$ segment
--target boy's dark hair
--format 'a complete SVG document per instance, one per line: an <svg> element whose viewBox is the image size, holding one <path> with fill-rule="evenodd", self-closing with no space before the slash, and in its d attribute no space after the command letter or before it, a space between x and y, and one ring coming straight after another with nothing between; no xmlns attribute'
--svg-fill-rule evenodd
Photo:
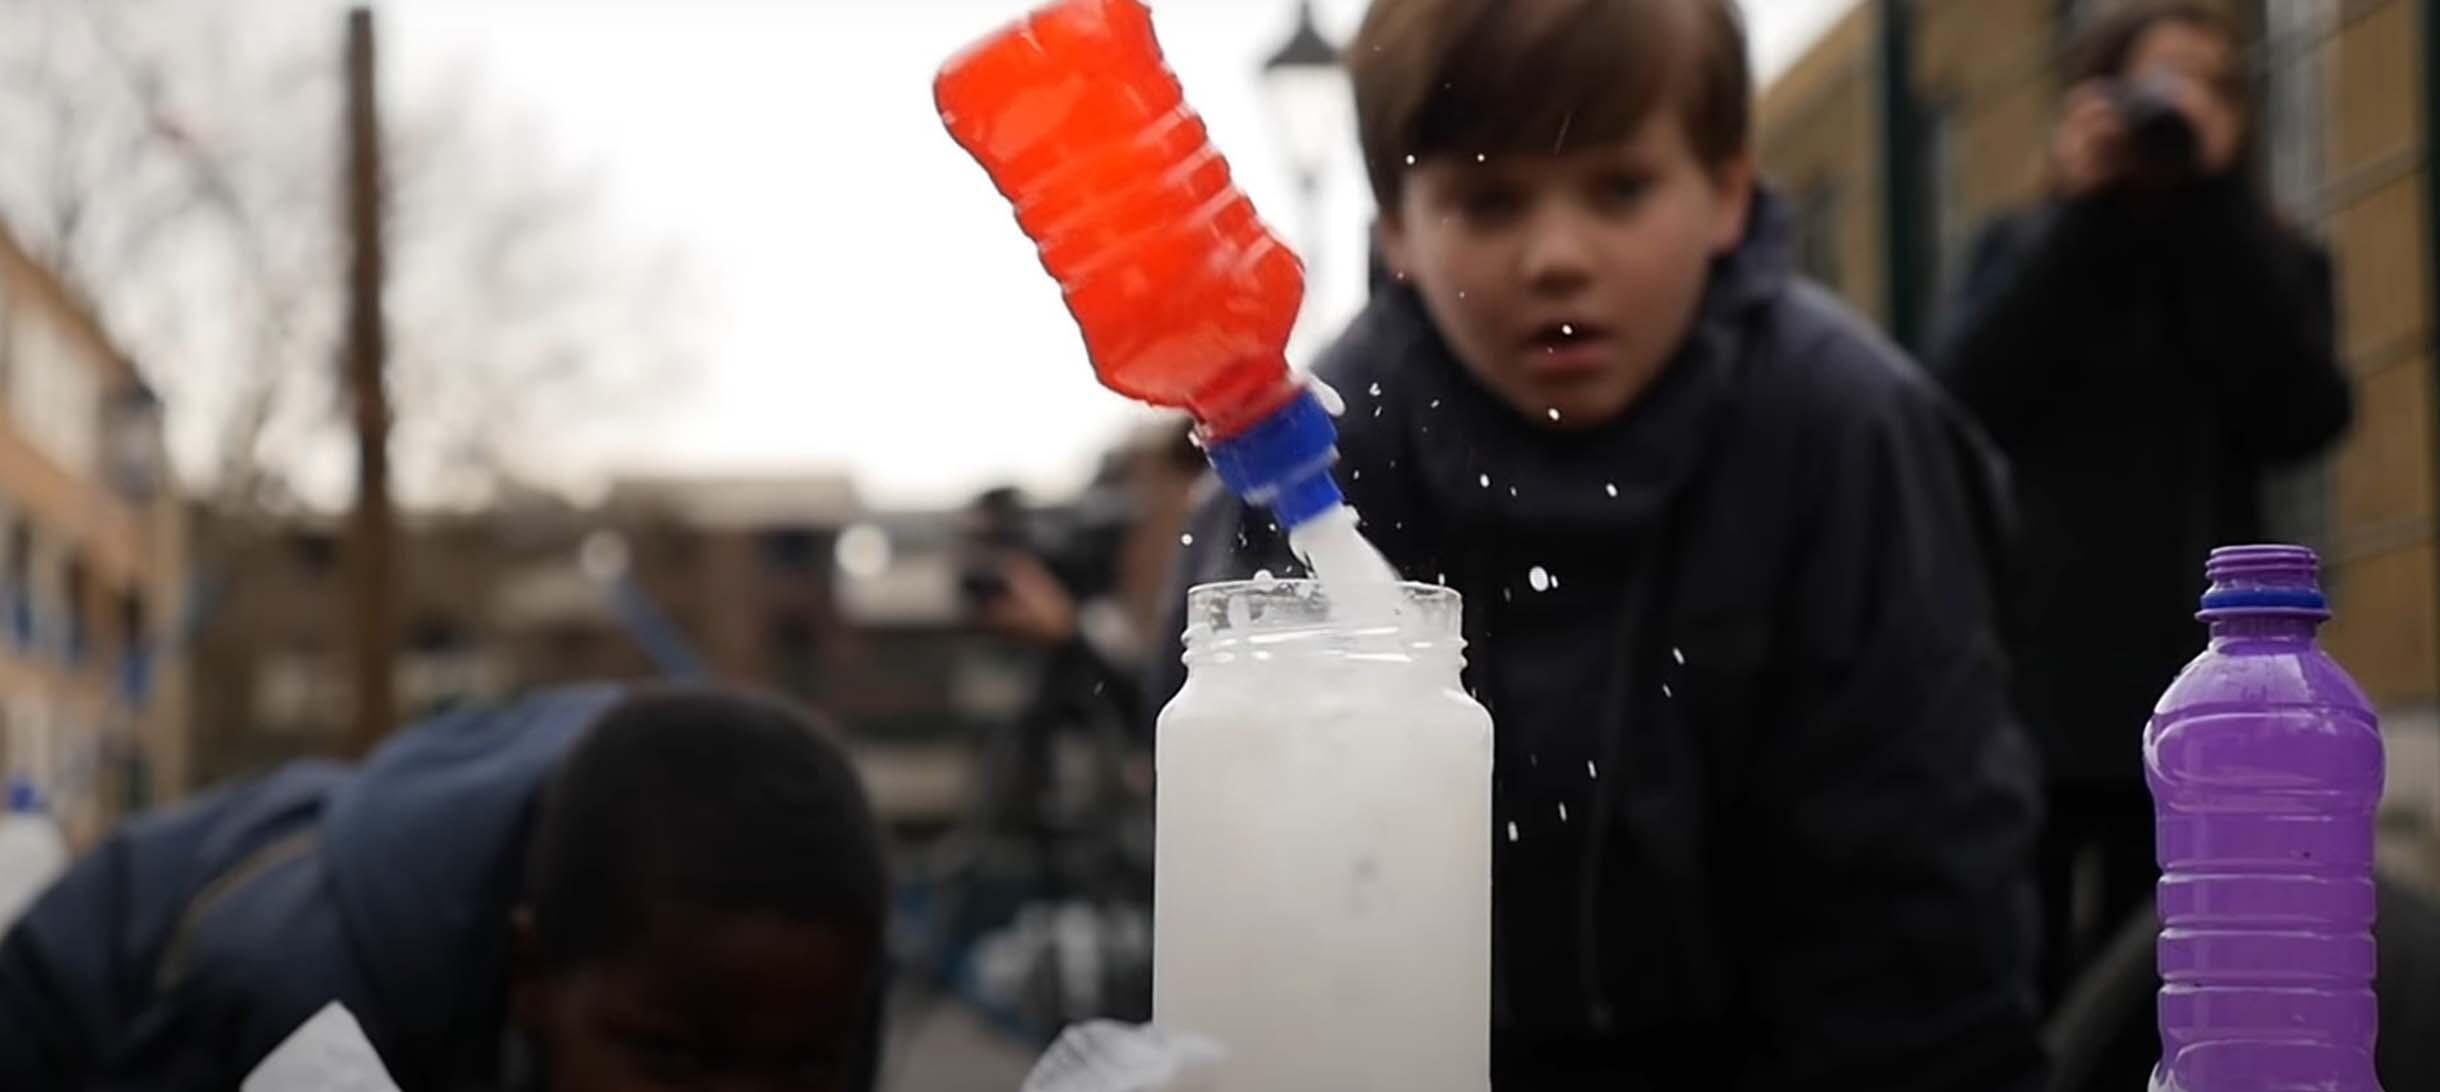
<svg viewBox="0 0 2440 1092"><path fill-rule="evenodd" d="M639 690L609 707L557 770L541 801L525 873L526 905L533 917L538 969L546 973L619 955L661 911L672 908L765 913L838 926L879 943L886 896L885 872L874 822L861 785L842 751L808 712L777 700L708 688L659 687Z"/></svg>
<svg viewBox="0 0 2440 1092"><path fill-rule="evenodd" d="M1753 89L1743 26L1734 0L1375 0L1347 53L1367 174L1381 208L1394 213L1409 163L1443 155L1551 154L1627 140L1656 108L1675 107L1699 158L1714 167L1748 150Z"/></svg>
<svg viewBox="0 0 2440 1092"><path fill-rule="evenodd" d="M2165 23L2181 24L2219 36L2230 46L2231 62L2217 90L2232 101L2242 103L2247 99L2242 48L2244 37L2236 23L2212 5L2191 0L2149 0L2119 6L2080 31L2066 54L2063 72L2065 86L2123 77L2137 47L2148 32Z"/></svg>

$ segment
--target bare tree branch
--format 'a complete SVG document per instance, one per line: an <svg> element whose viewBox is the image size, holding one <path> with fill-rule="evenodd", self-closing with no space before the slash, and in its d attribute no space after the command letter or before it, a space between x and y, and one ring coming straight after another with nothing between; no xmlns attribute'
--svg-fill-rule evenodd
<svg viewBox="0 0 2440 1092"><path fill-rule="evenodd" d="M25 152L0 160L0 216L87 301L164 394L182 474L220 504L248 510L344 497L348 482L333 477L331 454L346 435L334 375L341 282L337 192L337 21L313 6L241 0L0 0L0 144ZM403 500L419 504L479 502L504 481L549 475L531 440L558 414L631 410L674 377L665 361L684 352L667 260L614 237L588 179L537 160L534 135L460 87L433 101L390 104L394 449Z"/></svg>

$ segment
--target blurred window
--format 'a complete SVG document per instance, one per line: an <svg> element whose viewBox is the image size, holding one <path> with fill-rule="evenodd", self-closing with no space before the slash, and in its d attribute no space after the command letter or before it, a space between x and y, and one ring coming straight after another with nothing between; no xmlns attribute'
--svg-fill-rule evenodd
<svg viewBox="0 0 2440 1092"><path fill-rule="evenodd" d="M787 573L800 573L818 570L829 559L820 535L808 528L788 527L766 531L760 537L761 550L766 564L775 571Z"/></svg>

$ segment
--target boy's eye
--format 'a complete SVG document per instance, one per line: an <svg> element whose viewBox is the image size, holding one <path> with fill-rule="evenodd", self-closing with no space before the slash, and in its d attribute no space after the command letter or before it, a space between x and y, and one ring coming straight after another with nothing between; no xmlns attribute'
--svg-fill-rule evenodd
<svg viewBox="0 0 2440 1092"><path fill-rule="evenodd" d="M1496 224L1514 216L1522 206L1522 200L1515 190L1505 187L1484 187L1465 191L1459 195L1458 203L1461 213L1469 220L1478 224Z"/></svg>
<svg viewBox="0 0 2440 1092"><path fill-rule="evenodd" d="M1616 172L1603 175L1595 183L1595 197L1604 204L1614 206L1630 206L1641 200L1651 189L1651 176L1638 172Z"/></svg>

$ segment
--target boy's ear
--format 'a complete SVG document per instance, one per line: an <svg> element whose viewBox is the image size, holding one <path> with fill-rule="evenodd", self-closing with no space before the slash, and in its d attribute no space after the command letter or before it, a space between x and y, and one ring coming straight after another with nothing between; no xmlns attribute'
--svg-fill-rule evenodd
<svg viewBox="0 0 2440 1092"><path fill-rule="evenodd" d="M1718 198L1712 240L1714 252L1724 254L1734 249L1743 241L1751 214L1755 175L1755 164L1750 152L1739 154L1711 168L1712 181Z"/></svg>

